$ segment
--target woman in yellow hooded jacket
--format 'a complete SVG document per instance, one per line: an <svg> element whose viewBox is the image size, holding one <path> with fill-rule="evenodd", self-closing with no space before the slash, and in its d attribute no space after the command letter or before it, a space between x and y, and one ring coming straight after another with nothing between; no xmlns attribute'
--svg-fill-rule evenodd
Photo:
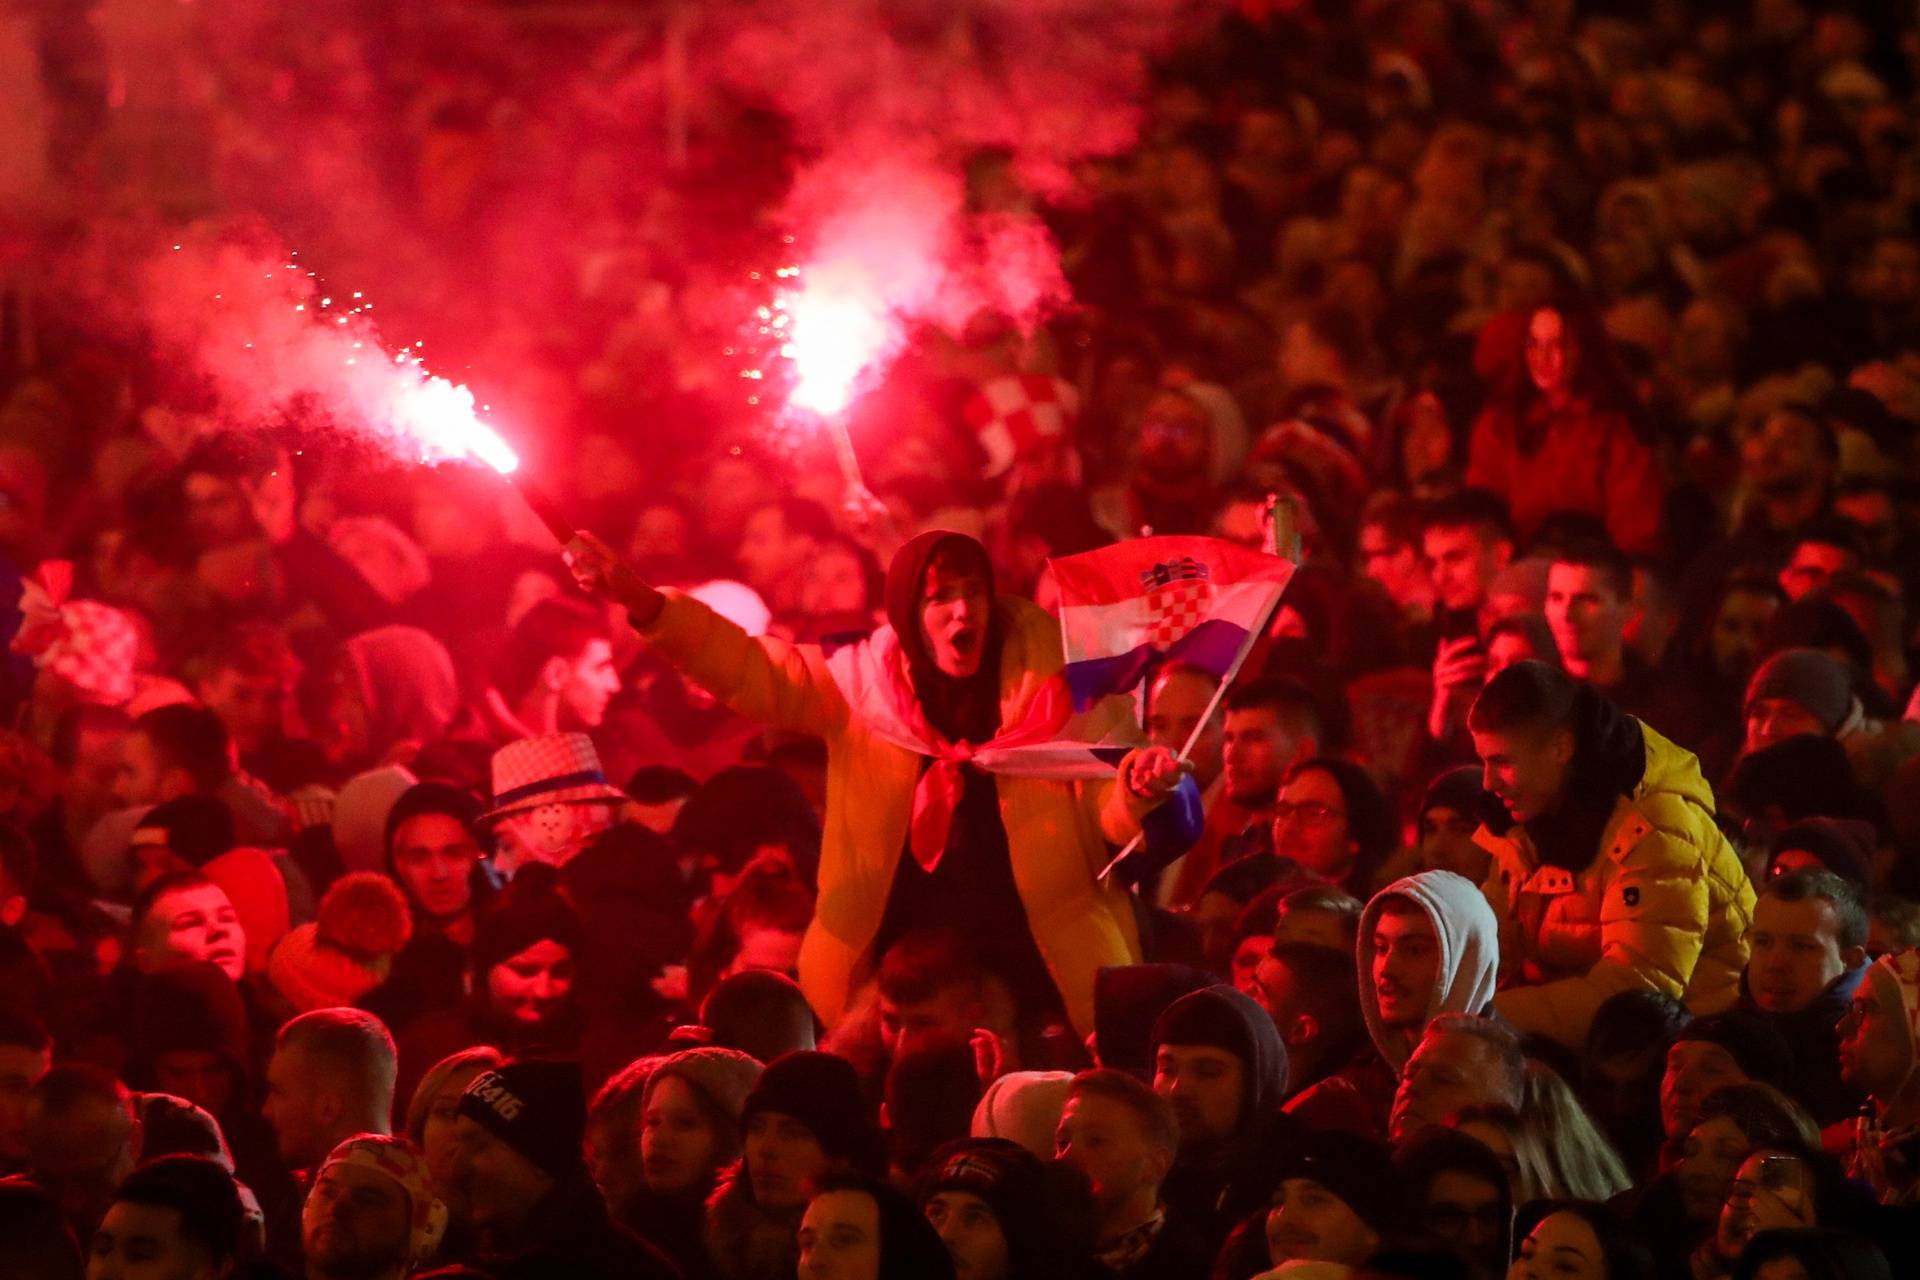
<svg viewBox="0 0 1920 1280"><path fill-rule="evenodd" d="M888 627L839 651L751 636L684 594L653 590L601 542L586 535L569 549L581 585L623 605L648 646L734 710L771 726L817 734L828 747L828 784L816 914L802 945L798 969L802 988L824 1022L835 1023L887 944L911 929L936 925L961 929L1010 984L1057 999L1081 1034L1092 1032L1093 978L1100 967L1138 962L1141 950L1129 896L1119 884L1096 878L1111 849L1140 831L1142 819L1179 789L1192 790L1172 754L1156 747L1130 751L1109 778L1068 780L1022 771L1006 748L1057 731L1062 658L1057 620L1028 602L995 594L986 550L966 535L936 531L907 542L888 569ZM1096 736L1119 726L1081 723L1075 736Z"/></svg>

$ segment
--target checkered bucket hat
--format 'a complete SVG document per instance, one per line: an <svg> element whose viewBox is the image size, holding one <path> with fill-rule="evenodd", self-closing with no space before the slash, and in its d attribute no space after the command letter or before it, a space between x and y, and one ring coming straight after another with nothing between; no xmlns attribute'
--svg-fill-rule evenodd
<svg viewBox="0 0 1920 1280"><path fill-rule="evenodd" d="M491 759L492 807L480 820L488 822L546 805L585 803L623 803L628 796L608 783L593 743L586 734L570 733L523 738L497 750Z"/></svg>

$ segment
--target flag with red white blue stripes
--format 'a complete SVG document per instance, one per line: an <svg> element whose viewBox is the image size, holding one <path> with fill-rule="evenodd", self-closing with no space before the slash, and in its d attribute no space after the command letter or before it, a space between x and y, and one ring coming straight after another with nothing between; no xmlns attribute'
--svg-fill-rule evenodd
<svg viewBox="0 0 1920 1280"><path fill-rule="evenodd" d="M1108 695L1132 690L1163 662L1182 660L1224 679L1237 668L1270 617L1295 569L1291 561L1210 537L1167 536L1131 540L1049 562L1058 592L1065 662L1064 674L1075 708L1083 708Z"/></svg>

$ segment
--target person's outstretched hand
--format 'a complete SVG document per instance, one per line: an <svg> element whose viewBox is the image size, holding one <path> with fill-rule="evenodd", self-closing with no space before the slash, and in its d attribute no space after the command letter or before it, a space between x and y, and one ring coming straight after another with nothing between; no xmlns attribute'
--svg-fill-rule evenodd
<svg viewBox="0 0 1920 1280"><path fill-rule="evenodd" d="M594 534L583 530L568 545L562 555L578 586L590 595L618 604L626 609L636 626L646 626L659 614L663 598L659 591L643 580L627 561Z"/></svg>

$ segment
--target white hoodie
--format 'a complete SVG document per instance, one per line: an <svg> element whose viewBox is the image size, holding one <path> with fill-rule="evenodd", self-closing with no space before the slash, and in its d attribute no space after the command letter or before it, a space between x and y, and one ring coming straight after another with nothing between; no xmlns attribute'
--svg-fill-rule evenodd
<svg viewBox="0 0 1920 1280"><path fill-rule="evenodd" d="M1368 1030L1378 1050L1398 1075L1418 1044L1427 1022L1442 1013L1483 1013L1494 997L1499 963L1498 920L1479 887L1453 871L1433 870L1405 877L1385 887L1368 902L1360 921L1357 948L1360 999ZM1418 1029L1388 1029L1381 1024L1373 973L1374 950L1372 938L1383 900L1396 895L1420 905L1432 922L1438 942L1438 977L1431 1002Z"/></svg>

